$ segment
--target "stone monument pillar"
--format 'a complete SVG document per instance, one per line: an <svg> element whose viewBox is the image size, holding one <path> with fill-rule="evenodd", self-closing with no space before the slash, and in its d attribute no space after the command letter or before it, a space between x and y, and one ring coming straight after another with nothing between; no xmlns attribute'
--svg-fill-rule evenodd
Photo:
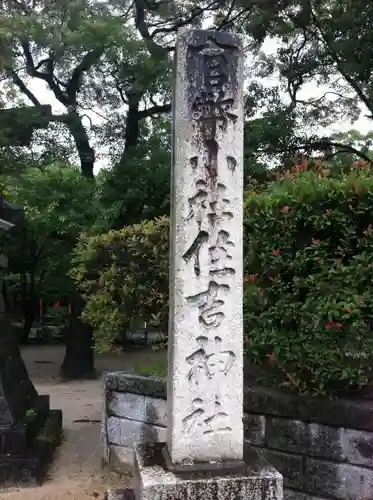
<svg viewBox="0 0 373 500"><path fill-rule="evenodd" d="M243 273L242 238L243 186L243 49L240 37L232 33L190 29L179 32L176 50L173 113L173 145L171 235L168 401L168 420L167 443L135 445L135 462L137 481L136 500L207 500L282 500L282 477L252 449L244 448L243 435L243 326L242 321Z"/></svg>
<svg viewBox="0 0 373 500"><path fill-rule="evenodd" d="M169 348L168 405L169 420L167 444L171 462L180 464L191 461L243 460L243 366L242 286L243 136L243 58L241 38L226 32L217 33L200 30L184 32L178 39L176 61L173 112L173 148L171 236L171 258Z"/></svg>

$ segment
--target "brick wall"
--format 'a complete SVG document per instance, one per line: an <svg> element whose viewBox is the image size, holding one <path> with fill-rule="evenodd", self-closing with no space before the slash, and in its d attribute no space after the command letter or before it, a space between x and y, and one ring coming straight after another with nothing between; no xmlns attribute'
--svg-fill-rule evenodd
<svg viewBox="0 0 373 500"><path fill-rule="evenodd" d="M373 500L373 402L364 402L341 400L328 400L300 397L258 387L246 387L245 392L245 406L244 425L246 442L260 450L265 457L284 477L284 500ZM104 406L102 426L102 445L104 461L115 468L132 463L132 446L137 441L164 441L167 422L166 409L166 388L164 380L119 372L104 374Z"/></svg>

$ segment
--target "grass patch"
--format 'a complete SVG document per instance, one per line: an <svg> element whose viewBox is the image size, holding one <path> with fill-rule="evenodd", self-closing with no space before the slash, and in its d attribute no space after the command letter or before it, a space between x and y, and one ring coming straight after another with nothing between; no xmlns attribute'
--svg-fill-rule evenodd
<svg viewBox="0 0 373 500"><path fill-rule="evenodd" d="M167 376L167 360L165 359L163 360L159 360L155 362L146 364L147 365L139 365L135 367L135 372L142 375L152 375L163 378Z"/></svg>
<svg viewBox="0 0 373 500"><path fill-rule="evenodd" d="M22 420L24 424L27 424L33 421L38 415L38 413L36 409L32 408L25 410L25 414Z"/></svg>

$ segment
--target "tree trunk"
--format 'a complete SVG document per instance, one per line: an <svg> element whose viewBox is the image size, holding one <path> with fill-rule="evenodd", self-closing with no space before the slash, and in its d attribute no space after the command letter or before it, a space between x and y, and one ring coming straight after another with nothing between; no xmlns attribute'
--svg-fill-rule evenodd
<svg viewBox="0 0 373 500"><path fill-rule="evenodd" d="M129 96L128 108L126 120L125 137L125 147L123 152L119 161L115 166L114 170L115 174L112 184L113 189L117 192L119 182L120 184L122 176L121 173L122 169L125 168L127 162L136 149L139 140L140 130L140 117L139 110L141 94L133 94ZM112 222L111 229L118 229L128 224L127 215L128 217L128 207L126 207L126 211L124 211L124 205L122 204L120 212L116 218Z"/></svg>
<svg viewBox="0 0 373 500"><path fill-rule="evenodd" d="M65 356L60 370L60 374L63 378L74 379L90 378L95 376L94 359L94 341L92 328L84 323L80 318L84 305L84 301L78 293L75 293L72 301L70 318L68 330L66 334L66 347Z"/></svg>
<svg viewBox="0 0 373 500"><path fill-rule="evenodd" d="M69 114L65 121L70 131L74 138L81 165L81 172L84 177L94 179L94 172L95 154L93 149L90 145L89 138L86 130L82 123L81 118L77 112L74 111L69 113Z"/></svg>
<svg viewBox="0 0 373 500"><path fill-rule="evenodd" d="M124 162L126 157L130 152L131 150L136 148L139 139L140 131L140 118L139 111L140 95L136 95L129 100L129 105L126 120L125 143L125 150L122 156L121 162Z"/></svg>

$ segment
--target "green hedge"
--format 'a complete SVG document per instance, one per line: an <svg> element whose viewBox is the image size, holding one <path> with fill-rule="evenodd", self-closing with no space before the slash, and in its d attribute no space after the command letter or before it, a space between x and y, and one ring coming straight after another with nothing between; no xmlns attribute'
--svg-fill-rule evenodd
<svg viewBox="0 0 373 500"><path fill-rule="evenodd" d="M294 178L273 183L264 193L248 195L245 200L245 267L246 279L244 308L249 357L258 363L271 365L271 373L278 373L285 384L301 393L328 394L365 386L371 373L373 346L372 322L373 311L373 180L368 172L352 173L338 179L325 177L311 172L304 172Z"/></svg>
<svg viewBox="0 0 373 500"><path fill-rule="evenodd" d="M315 172L299 171L296 176L274 181L262 192L245 195L245 282L244 313L247 354L251 361L263 366L272 379L301 393L322 394L337 394L348 389L364 386L369 379L372 364L373 336L371 331L373 315L373 183L367 170L358 174L351 173L335 178L329 178ZM166 328L168 308L168 218L162 218L92 238L82 237L76 253L73 277L87 296L86 319L94 326L99 342L109 343L118 332L126 329L139 318Z"/></svg>

